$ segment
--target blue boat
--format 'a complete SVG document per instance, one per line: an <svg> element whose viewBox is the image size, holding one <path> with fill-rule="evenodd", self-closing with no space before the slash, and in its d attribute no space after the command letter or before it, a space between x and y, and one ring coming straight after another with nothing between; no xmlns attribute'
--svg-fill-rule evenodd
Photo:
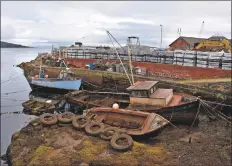
<svg viewBox="0 0 232 166"><path fill-rule="evenodd" d="M80 78L76 78L72 75L74 75L72 72L64 70L63 69L60 73L59 78L32 78L30 82L29 82L32 89L39 89L39 91L42 87L44 90L44 88L50 91L55 91L59 90L59 92L62 91L75 91L80 89L82 80Z"/></svg>
<svg viewBox="0 0 232 166"><path fill-rule="evenodd" d="M44 79L46 78L36 78L38 79L33 79L31 80L31 84L43 87L52 88L62 89L69 90L79 90L81 85L81 79L75 80L66 80L50 78Z"/></svg>

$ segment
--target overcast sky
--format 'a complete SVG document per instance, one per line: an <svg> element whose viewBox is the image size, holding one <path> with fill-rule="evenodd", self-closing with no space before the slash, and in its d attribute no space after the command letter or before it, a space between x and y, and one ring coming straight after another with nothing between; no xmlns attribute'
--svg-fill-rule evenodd
<svg viewBox="0 0 232 166"><path fill-rule="evenodd" d="M199 37L202 21L206 21L201 36L207 38L216 34L222 35L231 39L231 1L220 2L222 1L188 2L160 2L152 1L142 2L136 1L100 2L76 2L72 1L68 2L50 2L40 1L22 2L5 1L1 3L1 41L5 41L15 43L32 46L44 46L53 44L66 45L70 45L76 41L80 41L84 44L111 44L106 34L106 30L109 30L112 34L121 44L125 44L127 36L139 36L141 45L160 46L161 32L160 24L163 24L163 42L162 47L166 47L178 37L177 31L178 27L182 29L181 36Z"/></svg>

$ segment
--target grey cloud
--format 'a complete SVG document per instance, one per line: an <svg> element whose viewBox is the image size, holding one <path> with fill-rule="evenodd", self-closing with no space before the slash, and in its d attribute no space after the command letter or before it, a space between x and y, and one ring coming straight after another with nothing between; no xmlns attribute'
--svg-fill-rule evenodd
<svg viewBox="0 0 232 166"><path fill-rule="evenodd" d="M10 39L15 38L16 34L16 32L12 25L4 25L6 26L1 26L1 40L6 40Z"/></svg>
<svg viewBox="0 0 232 166"><path fill-rule="evenodd" d="M22 30L24 31L33 29L32 35L27 35L28 39L41 40L46 40L50 43L71 43L75 42L75 36L80 36L75 29L75 25L68 25L59 20L60 15L55 15L58 13L72 10L77 12L81 9L87 9L93 13L101 14L113 20L116 18L120 21L120 18L132 18L136 20L147 20L153 22L155 25L121 21L117 22L117 28L112 27L112 22L109 26L108 23L103 20L93 20L87 15L84 22L90 26L92 21L98 21L106 27L110 27L108 29L121 44L125 44L128 36L136 36L140 37L141 44L145 44L159 46L160 42L160 24L163 24L163 41L164 45L170 44L177 36L177 28L182 27L182 34L186 36L193 36L198 37L202 20L206 22L204 31L202 36L209 37L217 33L224 35L231 39L231 2L209 2L197 2L189 1L181 2L175 1L171 2L145 1L147 2L139 1L121 1L113 2L107 1L88 2L61 1L57 2L45 1L41 2L37 1L25 2L5 2L1 2L1 15L12 19L13 20L26 20L33 21L35 25L30 25ZM19 24L7 28L5 27L1 27L2 37L10 39L16 38L21 32ZM98 34L92 35L88 34L82 42L95 43L108 43L107 35ZM67 19L77 21L76 25L81 23L78 22L78 15L74 16L67 16ZM105 28L96 28L96 30L105 31ZM65 37L66 32L71 36Z"/></svg>

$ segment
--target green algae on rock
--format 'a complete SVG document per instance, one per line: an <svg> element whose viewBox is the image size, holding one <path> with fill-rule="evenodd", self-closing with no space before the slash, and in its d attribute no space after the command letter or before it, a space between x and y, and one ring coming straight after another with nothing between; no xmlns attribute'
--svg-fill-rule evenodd
<svg viewBox="0 0 232 166"><path fill-rule="evenodd" d="M199 128L192 128L192 133L201 132L202 137L199 137L200 141L194 141L191 143L180 141L189 135L188 130L184 128L180 129L167 128L158 136L154 139L144 140L136 140L130 151L124 152L119 152L111 148L109 141L105 141L97 137L87 136L83 131L75 129L71 127L58 127L57 125L49 127L42 127L42 125L34 126L30 123L20 131L14 134L11 144L8 149L7 156L13 166L24 166L28 165L41 166L41 165L48 166L56 165L57 166L78 166L81 164L86 163L90 166L142 166L159 165L163 166L172 165L195 165L201 163L205 165L214 163L218 165L229 165L231 158L231 146L229 137L231 133L229 131L221 121L216 121L209 124L201 122Z"/></svg>

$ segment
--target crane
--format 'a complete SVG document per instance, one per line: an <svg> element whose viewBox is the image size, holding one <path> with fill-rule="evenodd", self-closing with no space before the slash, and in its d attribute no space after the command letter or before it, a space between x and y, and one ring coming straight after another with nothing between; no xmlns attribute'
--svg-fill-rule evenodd
<svg viewBox="0 0 232 166"><path fill-rule="evenodd" d="M200 38L202 33L204 29L204 22L203 20L199 34L199 38Z"/></svg>
<svg viewBox="0 0 232 166"><path fill-rule="evenodd" d="M178 37L182 36L181 35L181 28L178 28L177 33Z"/></svg>

